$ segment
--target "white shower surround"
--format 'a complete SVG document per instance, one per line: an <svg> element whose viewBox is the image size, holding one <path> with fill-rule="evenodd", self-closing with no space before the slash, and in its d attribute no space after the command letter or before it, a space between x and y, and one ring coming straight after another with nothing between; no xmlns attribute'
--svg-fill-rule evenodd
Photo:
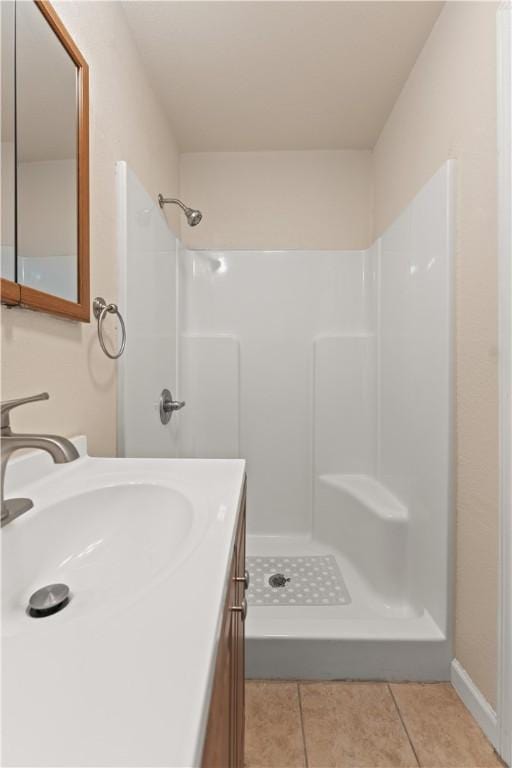
<svg viewBox="0 0 512 768"><path fill-rule="evenodd" d="M117 378L117 454L126 457L176 457L177 430L179 418L175 418L164 427L159 419L159 399L162 389L167 388L175 394L177 374L177 307L176 303L177 239L168 227L160 209L144 189L125 161L116 162L118 245L118 304L126 322L127 336L126 351L118 361ZM119 349L119 339L113 341L113 346Z"/></svg>
<svg viewBox="0 0 512 768"><path fill-rule="evenodd" d="M187 408L181 413L173 449L183 456L228 457L242 455L248 462L248 553L256 555L335 555L352 597L351 605L321 607L267 606L250 608L248 627L248 676L448 679L451 654L452 493L451 488L452 420L452 303L451 283L454 162L450 161L438 171L384 235L367 251L188 251L178 243L178 396L187 400ZM159 284L167 313L173 313L172 294Z"/></svg>

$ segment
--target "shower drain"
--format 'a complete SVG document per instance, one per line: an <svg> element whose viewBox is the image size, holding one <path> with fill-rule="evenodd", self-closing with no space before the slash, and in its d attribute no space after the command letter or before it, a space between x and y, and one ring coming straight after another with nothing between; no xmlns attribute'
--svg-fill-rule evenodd
<svg viewBox="0 0 512 768"><path fill-rule="evenodd" d="M349 604L351 600L335 557L331 555L290 555L258 556L246 556L247 567L251 575L250 585L247 591L248 604L255 606L301 606L340 606Z"/></svg>
<svg viewBox="0 0 512 768"><path fill-rule="evenodd" d="M281 573L276 573L271 576L268 580L269 585L273 588L281 588L286 586L286 583L291 581L291 579L286 577Z"/></svg>

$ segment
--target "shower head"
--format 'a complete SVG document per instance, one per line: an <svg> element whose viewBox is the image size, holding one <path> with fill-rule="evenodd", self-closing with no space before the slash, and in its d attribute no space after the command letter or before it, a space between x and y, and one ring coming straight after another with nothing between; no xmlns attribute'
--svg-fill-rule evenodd
<svg viewBox="0 0 512 768"><path fill-rule="evenodd" d="M196 209L192 209L187 207L185 213L188 223L192 227L193 227L199 224L202 218L202 212Z"/></svg>
<svg viewBox="0 0 512 768"><path fill-rule="evenodd" d="M200 223L202 216L201 211L191 208L187 206L179 200L174 198L164 198L161 193L158 196L158 201L161 208L166 204L176 204L184 211L189 226L193 227Z"/></svg>

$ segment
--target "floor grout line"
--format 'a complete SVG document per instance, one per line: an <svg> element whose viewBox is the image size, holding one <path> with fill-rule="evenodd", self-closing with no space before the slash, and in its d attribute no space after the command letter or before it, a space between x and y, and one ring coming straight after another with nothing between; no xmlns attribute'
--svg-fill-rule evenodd
<svg viewBox="0 0 512 768"><path fill-rule="evenodd" d="M387 682L387 687L393 701L403 728L409 742L416 761L419 768L421 768L421 763L413 742L406 725L400 709L390 684Z"/></svg>
<svg viewBox="0 0 512 768"><path fill-rule="evenodd" d="M304 723L301 692L301 687L300 682L297 682L298 699L299 707L300 719L302 736L304 755L305 764L305 768L309 768L309 761L306 742Z"/></svg>

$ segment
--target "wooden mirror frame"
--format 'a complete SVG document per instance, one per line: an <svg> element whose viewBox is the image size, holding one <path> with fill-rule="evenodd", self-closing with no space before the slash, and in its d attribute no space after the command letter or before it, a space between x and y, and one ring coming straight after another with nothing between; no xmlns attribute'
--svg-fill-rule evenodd
<svg viewBox="0 0 512 768"><path fill-rule="evenodd" d="M2 303L12 306L20 306L84 322L90 322L89 227L89 72L87 63L52 6L48 0L34 0L36 5L69 55L77 68L77 261L77 301L73 302L59 297L4 278L0 279L0 298Z"/></svg>

